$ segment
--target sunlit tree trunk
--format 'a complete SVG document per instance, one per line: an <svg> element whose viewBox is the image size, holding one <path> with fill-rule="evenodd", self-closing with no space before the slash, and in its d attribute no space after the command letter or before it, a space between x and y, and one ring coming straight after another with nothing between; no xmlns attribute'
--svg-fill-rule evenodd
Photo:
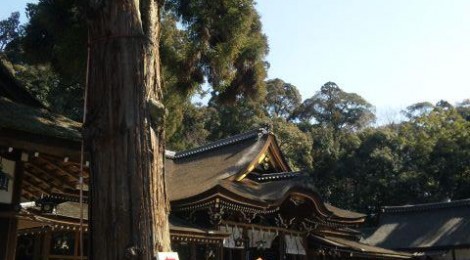
<svg viewBox="0 0 470 260"><path fill-rule="evenodd" d="M90 154L92 175L91 180L90 222L91 228L91 259L152 259L158 251L169 251L170 243L168 219L169 205L167 201L163 167L164 145L164 132L162 122L150 118L148 99L161 100L162 94L160 79L159 42L159 1L147 0L88 0L89 34L88 110L84 133L87 149Z"/></svg>

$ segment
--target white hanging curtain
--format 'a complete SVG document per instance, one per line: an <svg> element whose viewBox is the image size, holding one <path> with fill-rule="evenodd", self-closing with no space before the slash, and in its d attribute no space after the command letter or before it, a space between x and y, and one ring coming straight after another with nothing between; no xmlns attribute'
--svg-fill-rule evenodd
<svg viewBox="0 0 470 260"><path fill-rule="evenodd" d="M297 235L296 236L292 235L285 235L286 253L289 254L302 255L306 255L306 253L305 249L303 245L303 239L301 236Z"/></svg>
<svg viewBox="0 0 470 260"><path fill-rule="evenodd" d="M224 239L223 243L223 247L228 248L243 249L245 245L241 244L240 246L237 246L236 241L242 239L243 239L243 229L239 227L225 226L220 226L220 231L227 232L225 233L230 233L229 237Z"/></svg>
<svg viewBox="0 0 470 260"><path fill-rule="evenodd" d="M273 231L259 230L255 229L252 229L248 230L248 236L250 239L250 244L249 246L253 248L253 247L258 248L262 248L266 249L271 247L273 241L277 235L277 232Z"/></svg>

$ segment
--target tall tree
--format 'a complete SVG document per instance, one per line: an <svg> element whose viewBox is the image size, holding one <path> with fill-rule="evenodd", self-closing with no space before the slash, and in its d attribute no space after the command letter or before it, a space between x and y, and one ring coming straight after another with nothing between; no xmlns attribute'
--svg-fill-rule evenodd
<svg viewBox="0 0 470 260"><path fill-rule="evenodd" d="M249 98L242 97L237 99L236 105L219 103L216 96L209 101L208 107L217 112L212 114L207 123L207 128L210 133L207 139L213 141L232 135L247 131L265 124L269 122L269 118L267 118L258 100Z"/></svg>
<svg viewBox="0 0 470 260"><path fill-rule="evenodd" d="M360 129L368 125L375 120L375 117L372 105L363 98L357 94L345 92L333 82L326 82L314 96L304 101L297 112L297 118L308 121L314 119L321 125L331 127L337 134L341 129L350 130Z"/></svg>
<svg viewBox="0 0 470 260"><path fill-rule="evenodd" d="M161 103L162 93L160 78L159 39L160 26L159 15L161 2L152 0L124 0L104 1L88 0L89 28L89 69L88 110L84 135L91 158L92 167L91 186L91 259L154 259L157 251L170 251L169 226L168 222L169 206L166 193L163 168L164 144L164 109Z"/></svg>
<svg viewBox="0 0 470 260"><path fill-rule="evenodd" d="M264 103L265 109L267 113L270 117L278 118L291 119L292 114L298 106L300 106L302 99L300 94L298 90L293 84L287 83L280 79L277 78L272 80L268 80L266 84L267 89L267 93L266 98Z"/></svg>
<svg viewBox="0 0 470 260"><path fill-rule="evenodd" d="M205 1L168 0L161 11L162 33L160 48L162 64L162 80L164 87L164 103L170 111L166 125L167 140L171 140L173 134L179 135L179 126L184 118L184 108L190 103L192 95L201 91L201 87L206 81L213 95L218 97L219 102L236 101L239 96L264 97L264 80L267 64L264 60L268 49L266 37L261 30L260 18L255 9L253 0L234 1L223 0ZM25 35L22 39L22 47L25 51L24 59L27 63L46 64L58 74L57 83L44 94L52 109L78 119L76 113L81 111L80 106L75 110L71 106L82 102L80 95L74 94L76 89L81 90L84 82L85 58L87 33L84 10L80 6L82 1L60 0L39 0L37 4L28 4L28 15L31 21L26 26ZM62 92L71 94L58 97L53 94ZM44 81L38 73L35 81ZM28 75L25 79L31 81L34 75ZM56 101L69 100L66 103Z"/></svg>
<svg viewBox="0 0 470 260"><path fill-rule="evenodd" d="M19 19L20 15L19 12L13 12L10 16L9 18L0 21L0 52L3 52L5 48L9 43L17 38L18 38L20 29L19 26Z"/></svg>
<svg viewBox="0 0 470 260"><path fill-rule="evenodd" d="M240 95L247 97L252 97L260 94L264 96L264 79L266 75L266 63L264 59L268 50L266 37L261 31L262 27L259 16L255 9L253 0L242 0L238 1L226 0L168 0L165 7L174 14L185 27L191 41L191 47L187 56L186 71L198 75L202 75L206 77L209 84L212 88L213 95L218 97L218 102L236 102Z"/></svg>
<svg viewBox="0 0 470 260"><path fill-rule="evenodd" d="M468 121L470 121L470 99L466 99L461 102L457 104L456 108L459 113L460 113L462 117Z"/></svg>

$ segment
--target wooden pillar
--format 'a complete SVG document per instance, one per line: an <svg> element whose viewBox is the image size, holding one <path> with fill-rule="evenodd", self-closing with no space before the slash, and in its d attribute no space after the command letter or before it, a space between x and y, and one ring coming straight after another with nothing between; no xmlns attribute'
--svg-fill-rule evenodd
<svg viewBox="0 0 470 260"><path fill-rule="evenodd" d="M304 254L302 258L304 260L308 260L308 242L307 238L308 234L307 236L303 237L302 242L305 252L305 256Z"/></svg>
<svg viewBox="0 0 470 260"><path fill-rule="evenodd" d="M27 161L27 154L23 154L19 151L13 152L1 157L15 162L14 171L14 176L12 194L12 199L10 204L0 204L0 212L2 216L0 219L0 260L14 260L16 255L17 233L17 229L18 221L15 215L16 211L15 210L20 202L21 192L21 186L23 177L24 167L23 161Z"/></svg>
<svg viewBox="0 0 470 260"><path fill-rule="evenodd" d="M44 237L42 247L42 260L48 260L49 258L50 247L51 239L51 230L49 229L47 229L44 235Z"/></svg>
<svg viewBox="0 0 470 260"><path fill-rule="evenodd" d="M223 260L224 258L224 253L223 242L222 242L218 244L217 249L218 253L217 251L217 255L216 259L218 259Z"/></svg>
<svg viewBox="0 0 470 260"><path fill-rule="evenodd" d="M38 233L40 234L35 235L34 240L34 245L33 258L34 260L38 260L42 259L41 257L42 239L44 236L44 234L42 233Z"/></svg>
<svg viewBox="0 0 470 260"><path fill-rule="evenodd" d="M248 231L244 226L243 228L242 235L244 243L243 250L242 248L241 260L250 260L248 259L249 243L250 243L248 235Z"/></svg>
<svg viewBox="0 0 470 260"><path fill-rule="evenodd" d="M194 242L190 242L190 253L191 257L190 255L191 260L197 260L196 257L197 253L196 248L196 243Z"/></svg>
<svg viewBox="0 0 470 260"><path fill-rule="evenodd" d="M0 259L11 260L15 259L16 246L17 236L16 232L17 230L17 219L13 216L8 217L4 217L0 218Z"/></svg>
<svg viewBox="0 0 470 260"><path fill-rule="evenodd" d="M283 232L279 232L278 236L279 238L279 245L278 252L279 258L280 260L284 260L285 258L285 249L284 234Z"/></svg>

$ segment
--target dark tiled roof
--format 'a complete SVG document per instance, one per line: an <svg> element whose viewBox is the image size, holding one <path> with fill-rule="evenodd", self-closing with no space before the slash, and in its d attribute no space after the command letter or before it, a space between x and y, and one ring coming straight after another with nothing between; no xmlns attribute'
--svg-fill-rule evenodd
<svg viewBox="0 0 470 260"><path fill-rule="evenodd" d="M6 62L1 55L0 57L0 97L4 97L9 99L15 102L34 107L41 108L45 108L43 104L42 104L35 98L16 80L11 71L6 67Z"/></svg>
<svg viewBox="0 0 470 260"><path fill-rule="evenodd" d="M393 213L408 212L431 211L438 209L451 208L463 206L469 206L470 208L470 199L462 199L464 200L459 200L447 202L430 203L414 205L392 206L386 206L382 208L382 212L385 213Z"/></svg>
<svg viewBox="0 0 470 260"><path fill-rule="evenodd" d="M255 173L250 174L249 178L260 182L264 182L276 180L285 180L297 177L300 175L306 175L305 173L301 172L282 172L280 173L258 174L253 174Z"/></svg>
<svg viewBox="0 0 470 260"><path fill-rule="evenodd" d="M325 203L325 205L327 209L335 214L335 216L346 218L364 218L368 215L360 213L342 209L336 207L328 203Z"/></svg>
<svg viewBox="0 0 470 260"><path fill-rule="evenodd" d="M249 199L270 204L275 204L287 196L289 192L293 190L301 190L310 193L316 193L317 189L316 188L307 176L298 174L298 177L292 178L286 181L274 181L258 183L250 180L245 180L240 182L224 181L220 183L222 187L231 192Z"/></svg>
<svg viewBox="0 0 470 260"><path fill-rule="evenodd" d="M351 240L337 237L329 236L319 236L313 235L312 238L313 239L328 247L332 248L346 251L356 255L357 256L366 256L367 258L388 259L410 259L414 256L412 254L390 250L387 249L369 245Z"/></svg>
<svg viewBox="0 0 470 260"><path fill-rule="evenodd" d="M265 128L258 129L243 133L213 142L207 144L202 146L180 152L176 152L174 155L168 154L170 159L179 159L195 155L206 152L210 152L214 150L219 149L225 146L228 146L235 143L241 142L245 140L256 138L268 133Z"/></svg>
<svg viewBox="0 0 470 260"><path fill-rule="evenodd" d="M281 203L283 199L287 198L291 191L300 191L315 197L321 201L316 189L307 174L300 172L285 172L265 174L252 173L246 178L241 181L235 181L233 177L246 169L250 164L263 150L271 133L262 128L231 137L193 149L181 152L167 152L166 171L167 184L170 201L177 203L181 200L187 200L214 188L221 189L235 195L235 198L242 199L267 207ZM322 203L321 207L325 214L337 219L347 219L362 220L366 215L341 209Z"/></svg>
<svg viewBox="0 0 470 260"><path fill-rule="evenodd" d="M363 241L369 244L394 249L416 249L449 248L457 246L470 246L470 200L463 200L451 202L414 205L395 207L385 207L384 211L380 217L378 228L370 230Z"/></svg>
<svg viewBox="0 0 470 260"><path fill-rule="evenodd" d="M45 109L33 107L18 103L16 103L4 97L0 97L0 129L3 128L11 130L15 130L39 135L59 138L74 141L81 141L81 124L66 117L58 114L55 114Z"/></svg>
<svg viewBox="0 0 470 260"><path fill-rule="evenodd" d="M171 201L185 199L199 194L217 186L220 182L237 174L241 171L247 168L252 161L262 150L268 138L268 134L256 130L247 133L206 145L202 147L183 152L177 153L173 160L167 160L166 167L166 174L169 197Z"/></svg>

